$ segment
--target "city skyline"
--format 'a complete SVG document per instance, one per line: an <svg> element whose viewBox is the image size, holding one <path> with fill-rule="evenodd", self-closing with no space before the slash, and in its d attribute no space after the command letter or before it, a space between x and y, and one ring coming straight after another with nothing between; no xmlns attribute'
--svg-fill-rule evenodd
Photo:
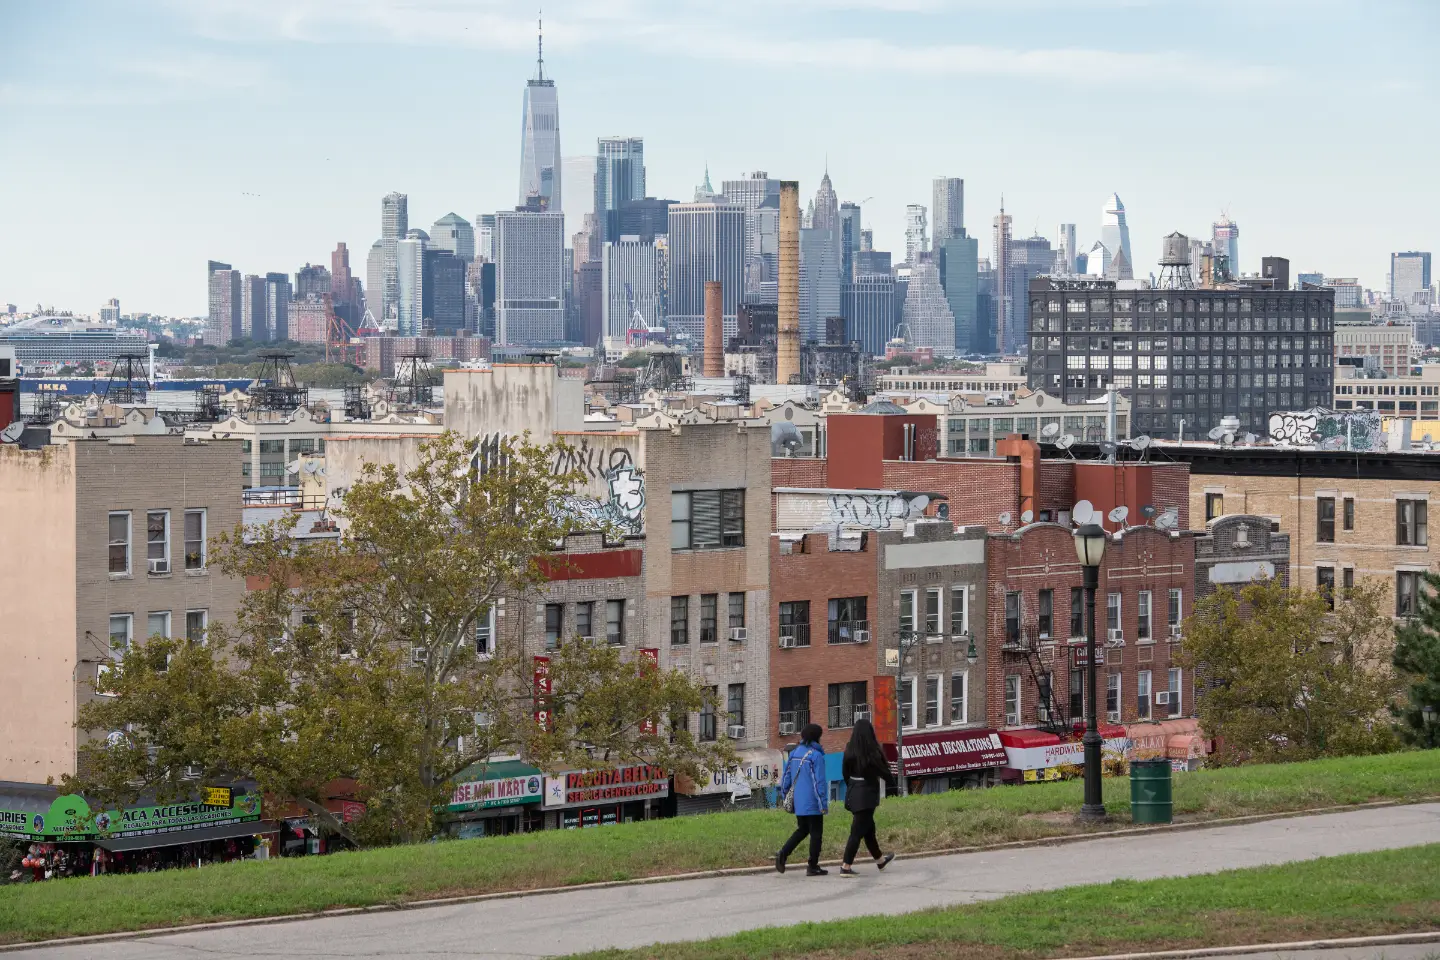
<svg viewBox="0 0 1440 960"><path fill-rule="evenodd" d="M716 182L763 169L813 194L827 165L840 200L860 202L877 248L902 255L905 205L929 203L935 176L963 177L969 197L965 228L984 239L1003 190L1018 238L1036 231L1058 243L1047 223L1077 222L1081 251L1098 239L1097 212L1112 192L1126 198L1137 277L1153 271L1162 236L1174 229L1199 238L1227 211L1246 233L1241 268L1253 273L1265 254L1382 290L1391 252L1431 248L1440 206L1420 150L1377 158L1364 132L1314 148L1314 128L1298 104L1324 100L1330 113L1353 113L1362 131L1398 128L1435 98L1418 28L1437 14L1425 4L1391 0L1386 17L1344 0L1326 2L1324 19L1291 2L1248 3L1245 32L1139 0L1078 10L1040 0L1006 11L971 2L855 0L834 11L813 2L791 3L773 30L753 35L689 31L706 13L685 3L674 9L636 2L547 8L545 74L563 94L565 142L579 147L613 134L646 138L649 194L687 201L708 164ZM196 278L210 256L258 273L322 261L338 240L362 251L376 238L375 202L391 190L411 196L417 224L456 211L512 208L518 177L515 108L536 68L534 12L360 1L293 12L278 3L148 4L122 14L92 3L64 3L16 12L0 48L9 69L0 81L0 120L12 135L0 196L9 215L0 242L0 300L90 312L114 296L134 310L195 317L206 314L206 289ZM61 221L85 221L96 262L85 271L70 271L33 237ZM1092 111L1056 109L1056 89L1080 102L1098 85L1136 133L1120 147ZM1225 93L1227 136L1201 139L1177 158L1173 134L1213 107L1216 92ZM782 112L770 106L814 84L854 112ZM293 114L263 149L217 149L248 123ZM1345 78L1330 75L1328 42L1348 25L1375 43L1355 45ZM901 152L871 147L841 154L849 117L865 117L865 144L903 143ZM457 92L414 100L401 80L422 68L433 86L453 85ZM915 122L942 109L971 119L960 126ZM58 74L40 69L59 50L74 67ZM658 70L668 79L644 98L633 94ZM1286 50L1265 41L1267 27L1286 30ZM761 135L727 139L716 132L740 127ZM320 94L327 97L324 124L312 122ZM393 132L378 125L386 115L405 117ZM913 39L964 36L965 45ZM1075 162L1057 162L1056 137Z"/></svg>

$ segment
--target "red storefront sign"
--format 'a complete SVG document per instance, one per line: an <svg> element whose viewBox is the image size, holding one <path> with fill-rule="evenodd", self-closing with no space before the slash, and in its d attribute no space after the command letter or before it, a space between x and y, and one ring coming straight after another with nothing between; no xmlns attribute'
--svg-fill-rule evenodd
<svg viewBox="0 0 1440 960"><path fill-rule="evenodd" d="M904 738L905 773L907 777L935 775L1006 766L1007 755L997 732L990 729L967 729L929 733L907 733ZM882 749L893 767L896 761L896 746L892 743L883 743Z"/></svg>
<svg viewBox="0 0 1440 960"><path fill-rule="evenodd" d="M649 672L658 671L659 653L658 648L639 648L639 653L641 660L642 670ZM658 729L654 719L645 719L640 725L640 732L644 735L654 735Z"/></svg>
<svg viewBox="0 0 1440 960"><path fill-rule="evenodd" d="M544 730L550 730L552 721L548 704L548 698L552 691L550 672L550 661L548 657L540 656L534 656L533 693L535 701L535 708L534 717L537 724Z"/></svg>
<svg viewBox="0 0 1440 960"><path fill-rule="evenodd" d="M1074 663L1075 667L1083 667L1088 666L1088 652L1086 644L1078 644L1073 647ZM1096 652L1096 666L1102 666L1106 664L1104 647L1097 645Z"/></svg>

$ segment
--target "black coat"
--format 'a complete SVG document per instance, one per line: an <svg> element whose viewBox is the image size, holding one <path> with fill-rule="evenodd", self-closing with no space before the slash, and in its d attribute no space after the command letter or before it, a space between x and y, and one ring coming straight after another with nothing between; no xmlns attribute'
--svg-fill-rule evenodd
<svg viewBox="0 0 1440 960"><path fill-rule="evenodd" d="M862 768L847 756L842 763L842 772L847 788L845 808L853 813L878 808L881 799L880 784L883 779L891 793L898 793L898 784L894 775L887 763L872 764Z"/></svg>

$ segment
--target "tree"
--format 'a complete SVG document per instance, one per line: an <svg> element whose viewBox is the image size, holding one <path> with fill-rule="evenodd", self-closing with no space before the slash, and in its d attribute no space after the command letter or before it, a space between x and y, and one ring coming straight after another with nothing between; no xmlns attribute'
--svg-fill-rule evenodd
<svg viewBox="0 0 1440 960"><path fill-rule="evenodd" d="M1392 664L1408 679L1407 698L1395 708L1400 736L1408 743L1429 748L1440 747L1440 577L1428 572L1425 576L1426 589L1419 591L1417 616L1409 620L1398 629Z"/></svg>
<svg viewBox="0 0 1440 960"><path fill-rule="evenodd" d="M344 497L339 541L304 544L293 537L293 521L218 537L210 562L251 585L234 624L216 624L203 645L157 637L136 645L103 680L105 696L81 708L79 727L106 735L81 748L83 772L66 787L104 802L126 802L144 788L172 798L191 788L185 768L200 768L208 778L252 778L269 796L298 803L354 842L422 839L432 833L434 816L456 774L495 755L514 753L551 770L644 761L692 776L733 765L736 756L727 742L699 744L684 725L665 722L716 705L713 694L686 675L624 658L618 648L577 638L548 653L551 692L537 699L534 661L504 648L489 660L476 655L475 630L501 601L523 610L545 579L539 559L580 523L564 500L583 479L578 472L553 473L564 447L510 438L482 455L458 435L447 433L422 445L419 463L411 472L371 464ZM327 785L352 779L368 810L353 831L323 810Z"/></svg>
<svg viewBox="0 0 1440 960"><path fill-rule="evenodd" d="M1186 628L1178 662L1195 676L1200 728L1220 741L1215 763L1272 762L1383 752L1395 748L1394 730L1381 719L1398 686L1388 660L1394 630L1382 607L1382 592L1377 584L1363 582L1336 599L1333 612L1327 596L1267 581L1244 586L1238 593L1226 587L1198 601Z"/></svg>

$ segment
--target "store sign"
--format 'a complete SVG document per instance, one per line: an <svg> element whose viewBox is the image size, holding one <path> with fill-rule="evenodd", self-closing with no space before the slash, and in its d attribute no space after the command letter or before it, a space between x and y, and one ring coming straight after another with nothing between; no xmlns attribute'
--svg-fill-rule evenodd
<svg viewBox="0 0 1440 960"><path fill-rule="evenodd" d="M71 794L59 797L52 801L48 809L43 811L26 811L11 809L0 809L0 836L37 841L48 840L79 839L90 836L94 832L89 805L81 796Z"/></svg>
<svg viewBox="0 0 1440 960"><path fill-rule="evenodd" d="M1033 770L1070 764L1084 764L1083 742L1078 740L1032 747L1005 747L1004 751L1007 756L1006 764L1010 769ZM1111 737L1102 742L1102 754L1111 757L1124 757L1131 746L1128 737Z"/></svg>
<svg viewBox="0 0 1440 960"><path fill-rule="evenodd" d="M608 770L578 771L545 778L543 805L549 809L595 803L620 802L668 796L669 792L669 773L662 768L652 765L636 765Z"/></svg>
<svg viewBox="0 0 1440 960"><path fill-rule="evenodd" d="M552 718L548 699L553 690L550 672L550 661L548 657L535 655L533 671L533 694L535 703L534 718L537 726L546 731L552 728Z"/></svg>
<svg viewBox="0 0 1440 960"><path fill-rule="evenodd" d="M1074 663L1076 667L1087 667L1089 662L1088 653L1088 647L1084 644L1080 644L1073 647L1073 651ZM1096 665L1101 666L1105 665L1105 649L1097 645L1096 652Z"/></svg>
<svg viewBox="0 0 1440 960"><path fill-rule="evenodd" d="M45 812L0 810L0 836L34 840L82 840L96 836L123 837L259 819L261 808L259 795L232 795L231 803L221 807L199 801L131 808L120 811L93 812L86 801L78 795L67 795L56 798Z"/></svg>
<svg viewBox="0 0 1440 960"><path fill-rule="evenodd" d="M228 787L204 787L202 791L202 800L205 805L215 807L228 808L232 806L233 800L232 789Z"/></svg>
<svg viewBox="0 0 1440 960"><path fill-rule="evenodd" d="M925 776L1001 767L1007 764L1007 755L996 731L985 729L972 729L929 733L908 734L904 737L903 750L906 776ZM885 744L883 748L887 758L894 766L895 750L894 744Z"/></svg>
<svg viewBox="0 0 1440 960"><path fill-rule="evenodd" d="M525 776L485 780L461 783L456 786L449 804L451 811L514 805L540 802L542 797L543 779L539 774Z"/></svg>
<svg viewBox="0 0 1440 960"><path fill-rule="evenodd" d="M694 795L730 794L738 799L748 796L755 790L764 789L778 784L782 771L782 756L778 751L760 750L743 752L739 756L739 764L727 771L713 772L696 783L686 782L687 786L682 789L677 782L677 792Z"/></svg>

